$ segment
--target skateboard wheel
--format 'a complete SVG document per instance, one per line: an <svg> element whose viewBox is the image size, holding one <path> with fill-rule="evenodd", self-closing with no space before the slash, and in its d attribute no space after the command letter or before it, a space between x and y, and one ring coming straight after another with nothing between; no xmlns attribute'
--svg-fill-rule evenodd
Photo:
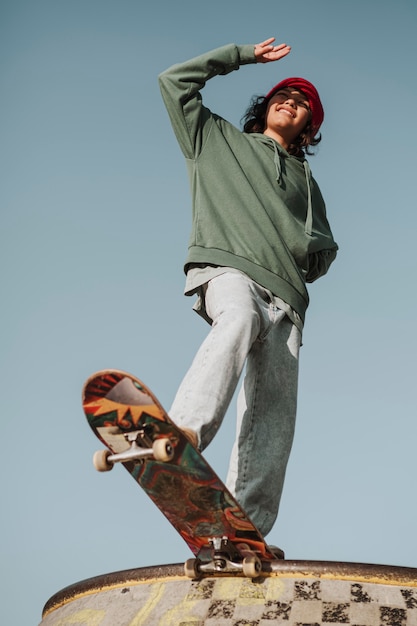
<svg viewBox="0 0 417 626"><path fill-rule="evenodd" d="M155 460L162 462L168 462L172 460L174 456L174 450L172 445L170 439L166 438L154 439L152 449L153 447L153 453Z"/></svg>
<svg viewBox="0 0 417 626"><path fill-rule="evenodd" d="M198 558L190 558L185 562L184 566L184 570L185 576L189 578L194 579L199 577L199 564L200 562Z"/></svg>
<svg viewBox="0 0 417 626"><path fill-rule="evenodd" d="M108 458L111 454L110 450L101 450L94 453L93 462L94 466L97 471L104 472L109 471L113 469L113 463L109 462Z"/></svg>
<svg viewBox="0 0 417 626"><path fill-rule="evenodd" d="M256 578L259 574L262 568L261 563L259 559L256 555L252 555L244 558L242 565L243 565L243 572L246 577L251 578Z"/></svg>

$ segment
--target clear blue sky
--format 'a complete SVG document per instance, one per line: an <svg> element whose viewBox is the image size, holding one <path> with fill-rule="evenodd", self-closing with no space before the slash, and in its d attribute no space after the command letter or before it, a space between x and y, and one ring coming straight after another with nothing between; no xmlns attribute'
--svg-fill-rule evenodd
<svg viewBox="0 0 417 626"><path fill-rule="evenodd" d="M213 0L209 3L127 0L3 0L0 5L1 183L0 195L1 247L2 512L0 518L2 623L13 626L39 622L44 601L63 587L90 576L133 567L184 561L189 555L187 547L121 467L103 476L94 471L91 460L98 443L88 429L80 406L82 381L96 369L113 366L131 371L148 383L167 407L208 326L191 311L192 300L184 297L182 267L188 238L190 205L186 169L159 95L156 75L168 66L225 43L255 43L273 35L292 46L292 54L277 64L252 66L213 81L204 91L205 103L237 125L253 93L263 93L284 76L303 75L318 86L326 111L322 144L310 163L324 195L340 254L328 276L310 287L311 300L302 349L297 431L278 522L267 539L283 547L289 559L333 560L417 566L416 341L416 119L417 5L414 0L370 1L300 0L296 3ZM220 433L206 455L223 478L234 433L233 406Z"/></svg>

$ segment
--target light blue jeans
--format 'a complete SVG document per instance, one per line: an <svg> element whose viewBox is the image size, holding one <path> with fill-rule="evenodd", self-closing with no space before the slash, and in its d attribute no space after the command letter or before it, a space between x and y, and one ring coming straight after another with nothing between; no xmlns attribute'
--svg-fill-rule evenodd
<svg viewBox="0 0 417 626"><path fill-rule="evenodd" d="M205 287L205 302L206 310L213 323L209 334L201 346L177 393L169 414L179 426L193 429L198 434L201 450L205 449L219 429L246 362L246 372L238 398L237 435L233 449L226 484L261 533L265 535L270 531L277 517L287 464L293 440L297 402L298 362L301 333L284 312L272 303L269 292L243 274L227 272L209 281Z"/></svg>

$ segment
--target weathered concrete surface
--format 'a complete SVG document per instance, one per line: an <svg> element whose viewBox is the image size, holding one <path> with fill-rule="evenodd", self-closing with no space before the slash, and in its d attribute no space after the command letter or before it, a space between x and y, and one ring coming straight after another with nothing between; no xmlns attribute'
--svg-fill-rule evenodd
<svg viewBox="0 0 417 626"><path fill-rule="evenodd" d="M239 576L220 576L204 578L193 582L184 576L182 565L171 565L122 571L86 580L70 586L54 595L45 605L41 626L204 626L269 626L273 623L290 626L333 625L350 624L358 626L417 626L417 569L359 564L294 561L277 561L268 575L255 581Z"/></svg>

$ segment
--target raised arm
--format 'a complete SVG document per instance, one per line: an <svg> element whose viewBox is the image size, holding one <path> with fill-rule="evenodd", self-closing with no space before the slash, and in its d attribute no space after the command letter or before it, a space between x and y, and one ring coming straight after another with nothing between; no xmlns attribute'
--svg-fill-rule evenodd
<svg viewBox="0 0 417 626"><path fill-rule="evenodd" d="M219 75L225 75L246 64L263 63L279 60L290 52L290 47L285 44L273 46L274 38L270 38L260 44L252 45L240 45L230 44L206 53L183 63L170 67L159 76L160 89L175 133L180 146L186 158L194 158L201 150L213 119L211 112L203 104L200 92L208 80Z"/></svg>
<svg viewBox="0 0 417 626"><path fill-rule="evenodd" d="M188 61L170 67L159 76L159 82L162 96L170 118L172 126L180 146L186 158L193 158L200 152L212 122L212 114L203 104L200 92L208 80L218 75L225 75L245 64L257 62L254 53L254 46L239 46L230 44L201 55Z"/></svg>

